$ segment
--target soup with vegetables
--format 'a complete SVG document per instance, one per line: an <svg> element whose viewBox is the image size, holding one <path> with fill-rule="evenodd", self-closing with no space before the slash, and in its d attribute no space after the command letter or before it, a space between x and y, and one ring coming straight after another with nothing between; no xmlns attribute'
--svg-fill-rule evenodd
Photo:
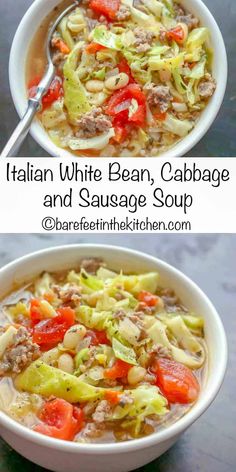
<svg viewBox="0 0 236 472"><path fill-rule="evenodd" d="M39 116L40 121L55 144L78 155L134 157L139 156L156 156L164 152L186 136L194 127L200 115L216 88L216 83L211 74L211 52L208 47L209 32L192 13L183 8L181 4L170 0L82 0L79 6L61 21L52 39L53 61L56 67L56 74L49 91L43 99L43 108ZM44 47L49 25L70 2L65 1L50 16L37 34L31 46L28 63L27 80L29 95L33 96L45 69Z"/></svg>
<svg viewBox="0 0 236 472"><path fill-rule="evenodd" d="M200 393L207 353L204 341L204 320L187 309L171 288L161 286L160 276L155 272L127 275L110 270L99 259L85 259L76 270L52 274L44 273L31 283L10 295L1 302L0 355L0 408L11 417L34 431L54 438L78 442L111 442L143 437L161 429L176 421L189 410L197 400Z"/></svg>

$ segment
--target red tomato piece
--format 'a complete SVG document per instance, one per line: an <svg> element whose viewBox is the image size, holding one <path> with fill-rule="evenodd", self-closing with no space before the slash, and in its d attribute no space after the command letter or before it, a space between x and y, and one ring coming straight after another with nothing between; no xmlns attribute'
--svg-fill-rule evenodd
<svg viewBox="0 0 236 472"><path fill-rule="evenodd" d="M100 344L105 344L109 345L111 344L107 336L105 331L92 330L88 330L86 336L90 338L90 346L96 346Z"/></svg>
<svg viewBox="0 0 236 472"><path fill-rule="evenodd" d="M160 113L155 113L154 116L156 120L161 121L165 121L166 117L167 117L167 113L165 112L158 112Z"/></svg>
<svg viewBox="0 0 236 472"><path fill-rule="evenodd" d="M107 390L105 393L104 398L110 403L114 405L117 405L119 403L121 394L120 392L113 390Z"/></svg>
<svg viewBox="0 0 236 472"><path fill-rule="evenodd" d="M184 32L183 28L179 25L166 32L166 36L168 40L173 40L177 42L178 43L182 43L184 39Z"/></svg>
<svg viewBox="0 0 236 472"><path fill-rule="evenodd" d="M157 359L155 370L156 376L156 384L170 403L177 403L186 404L194 402L197 398L199 394L200 388L197 378L195 376L189 368L182 364L173 360L165 359Z"/></svg>
<svg viewBox="0 0 236 472"><path fill-rule="evenodd" d="M39 300L35 299L32 299L30 302L30 313L31 323L33 327L35 325L41 321L42 317L40 313L39 307L40 303Z"/></svg>
<svg viewBox="0 0 236 472"><path fill-rule="evenodd" d="M117 359L112 367L104 371L104 377L108 379L115 379L125 377L127 376L128 372L132 366L132 365L125 362L119 359Z"/></svg>
<svg viewBox="0 0 236 472"><path fill-rule="evenodd" d="M126 60L123 58L118 64L117 66L119 70L120 74L122 72L127 74L129 77L129 83L135 83L135 81L132 75L131 69L130 68Z"/></svg>
<svg viewBox="0 0 236 472"><path fill-rule="evenodd" d="M137 83L131 83L114 93L110 98L108 102L107 110L107 114L111 116L116 116L123 124L127 123L133 123L142 127L145 123L146 115L146 98L144 94ZM131 106L131 102L132 98L136 100L138 104L138 108L134 114L130 118L128 111L129 103ZM122 110L119 109L124 103L127 104L126 109Z"/></svg>
<svg viewBox="0 0 236 472"><path fill-rule="evenodd" d="M93 42L91 42L86 48L86 52L89 54L95 54L99 51L104 49L108 49L106 47L97 43Z"/></svg>
<svg viewBox="0 0 236 472"><path fill-rule="evenodd" d="M116 143L120 143L124 141L128 134L127 128L124 127L118 124L113 123L115 132L115 137L114 135L113 139Z"/></svg>
<svg viewBox="0 0 236 472"><path fill-rule="evenodd" d="M144 304L150 307L158 305L159 299L159 297L147 291L141 291L138 295L138 300L141 302L146 303Z"/></svg>
<svg viewBox="0 0 236 472"><path fill-rule="evenodd" d="M67 45L62 39L58 38L54 38L53 42L53 46L58 49L61 53L66 55L70 53L70 49Z"/></svg>
<svg viewBox="0 0 236 472"><path fill-rule="evenodd" d="M75 312L69 307L65 307L57 310L57 316L53 318L47 319L42 320L34 326L33 335L33 341L39 345L43 344L43 345L47 344L51 345L62 341L66 332L75 322Z"/></svg>
<svg viewBox="0 0 236 472"><path fill-rule="evenodd" d="M56 76L53 80L48 91L44 96L42 100L42 105L44 110L45 109L49 107L49 106L61 97L63 96L64 92L62 84L62 79L58 76ZM34 98L36 94L37 90L37 87L41 80L41 78L37 77L36 78L32 80L29 84L28 88L29 90L28 92L29 98Z"/></svg>
<svg viewBox="0 0 236 472"><path fill-rule="evenodd" d="M55 400L45 402L39 415L39 419L43 422L34 427L34 431L36 431L48 436L60 439L72 441L77 433L82 429L84 420L83 411L79 408L72 405L66 401L62 399L53 399Z"/></svg>
<svg viewBox="0 0 236 472"><path fill-rule="evenodd" d="M104 15L106 17L111 21L116 19L116 15L119 9L121 4L120 0L91 0L89 4L89 7L96 13L100 15Z"/></svg>

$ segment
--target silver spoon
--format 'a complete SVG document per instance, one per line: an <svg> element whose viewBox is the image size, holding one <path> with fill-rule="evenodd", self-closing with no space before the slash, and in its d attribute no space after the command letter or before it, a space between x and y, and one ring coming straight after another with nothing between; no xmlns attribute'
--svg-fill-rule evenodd
<svg viewBox="0 0 236 472"><path fill-rule="evenodd" d="M46 48L46 52L48 64L45 74L39 84L34 98L28 98L28 106L26 112L8 141L1 154L1 157L12 157L16 156L19 149L26 137L30 129L31 124L38 110L40 109L43 97L47 92L55 74L55 67L52 60L51 40L54 33L58 25L65 16L76 7L78 6L80 0L74 0L73 4L66 8L59 16L50 29L47 37Z"/></svg>

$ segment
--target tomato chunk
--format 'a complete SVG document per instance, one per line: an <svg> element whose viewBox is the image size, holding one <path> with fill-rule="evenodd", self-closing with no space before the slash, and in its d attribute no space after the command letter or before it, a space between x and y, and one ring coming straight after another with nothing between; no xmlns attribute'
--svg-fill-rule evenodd
<svg viewBox="0 0 236 472"><path fill-rule="evenodd" d="M113 390L107 390L105 393L104 398L110 403L114 405L118 404L120 400L121 393L117 391Z"/></svg>
<svg viewBox="0 0 236 472"><path fill-rule="evenodd" d="M190 369L184 365L173 360L166 359L159 359L156 363L155 371L156 375L156 383L164 395L170 403L177 403L186 404L194 402L197 398L199 394L200 389L199 384L197 379Z"/></svg>
<svg viewBox="0 0 236 472"><path fill-rule="evenodd" d="M72 441L77 433L82 429L84 420L83 411L79 408L72 405L64 400L55 398L54 400L45 402L39 414L39 418L42 422L34 427L34 431L40 432L45 435L59 439L68 440Z"/></svg>
<svg viewBox="0 0 236 472"><path fill-rule="evenodd" d="M166 36L168 40L173 40L180 44L183 42L184 38L184 31L181 25L179 25L174 28L173 28L166 32Z"/></svg>
<svg viewBox="0 0 236 472"><path fill-rule="evenodd" d="M127 376L128 372L132 366L132 365L129 364L119 359L117 359L114 364L111 368L105 370L104 375L105 378L110 379L115 379L125 377Z"/></svg>
<svg viewBox="0 0 236 472"><path fill-rule="evenodd" d="M128 132L126 128L119 124L116 125L115 122L113 123L114 127L115 134L113 138L114 141L119 144L123 142L126 138L128 134Z"/></svg>
<svg viewBox="0 0 236 472"><path fill-rule="evenodd" d="M132 74L131 70L126 60L124 59L125 58L121 59L117 66L119 70L120 74L122 72L127 74L129 77L129 84L131 83L135 83L135 81L132 75Z"/></svg>
<svg viewBox="0 0 236 472"><path fill-rule="evenodd" d="M43 96L42 101L43 110L49 107L56 101L65 94L64 93L64 92L62 84L62 79L58 76L56 76L53 80L47 93ZM36 94L37 90L37 88L41 80L41 77L37 77L31 81L28 86L28 92L29 98L34 98Z"/></svg>
<svg viewBox="0 0 236 472"><path fill-rule="evenodd" d="M40 345L51 345L62 341L66 332L75 322L75 314L74 310L69 307L65 307L57 310L57 316L53 318L47 319L42 320L35 324L33 330L33 341Z"/></svg>
<svg viewBox="0 0 236 472"><path fill-rule="evenodd" d="M123 122L123 126L126 123L132 123L136 125L143 126L145 125L146 115L146 98L144 94L137 83L131 83L114 93L109 99L107 108L106 113L111 116L115 116L120 122ZM129 108L132 103L133 98L137 103L137 110L129 117Z"/></svg>
<svg viewBox="0 0 236 472"><path fill-rule="evenodd" d="M155 119L159 121L165 121L167 117L167 113L165 112L158 112L154 114Z"/></svg>
<svg viewBox="0 0 236 472"><path fill-rule="evenodd" d="M40 304L39 300L35 299L32 299L30 302L30 314L31 322L32 326L33 326L40 322L42 318L39 308Z"/></svg>
<svg viewBox="0 0 236 472"><path fill-rule="evenodd" d="M91 0L89 4L89 7L97 14L106 16L111 21L116 19L116 15L120 7L121 1L119 0Z"/></svg>
<svg viewBox="0 0 236 472"><path fill-rule="evenodd" d="M86 336L90 338L90 346L96 346L100 344L105 344L109 345L111 344L109 339L108 339L105 331L92 330L88 330Z"/></svg>
<svg viewBox="0 0 236 472"><path fill-rule="evenodd" d="M138 295L138 299L139 301L144 303L148 306L150 307L157 306L159 302L160 298L157 296L147 291L141 291Z"/></svg>
<svg viewBox="0 0 236 472"><path fill-rule="evenodd" d="M54 38L53 42L53 46L58 49L61 53L66 55L70 53L70 49L67 45L62 39L58 38Z"/></svg>
<svg viewBox="0 0 236 472"><path fill-rule="evenodd" d="M91 42L86 48L86 52L89 54L95 54L99 51L104 49L108 49L106 47L97 43L93 42Z"/></svg>

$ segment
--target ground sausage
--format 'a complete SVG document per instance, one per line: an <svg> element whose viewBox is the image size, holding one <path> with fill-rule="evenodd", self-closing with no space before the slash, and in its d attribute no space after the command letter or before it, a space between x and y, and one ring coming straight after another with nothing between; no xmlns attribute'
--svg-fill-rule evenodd
<svg viewBox="0 0 236 472"><path fill-rule="evenodd" d="M102 400L98 405L96 408L95 412L93 413L92 417L95 423L103 423L107 418L111 410L111 407L108 401L106 400Z"/></svg>
<svg viewBox="0 0 236 472"><path fill-rule="evenodd" d="M176 20L180 23L185 23L190 31L195 28L198 27L199 23L199 20L191 14L186 14L188 15L181 15L176 17Z"/></svg>
<svg viewBox="0 0 236 472"><path fill-rule="evenodd" d="M35 360L40 356L40 350L38 345L33 342L31 337L29 333L25 327L20 327L14 337L13 344L10 348L6 350L0 362L0 374L4 374L8 372L19 373L30 363Z"/></svg>
<svg viewBox="0 0 236 472"><path fill-rule="evenodd" d="M166 358L170 359L172 358L171 351L170 349L160 344L155 344L149 352L149 353L153 359L156 359L156 357L161 358Z"/></svg>
<svg viewBox="0 0 236 472"><path fill-rule="evenodd" d="M117 13L116 14L116 20L119 21L124 21L130 18L131 14L130 9L125 5L120 5L120 7Z"/></svg>
<svg viewBox="0 0 236 472"><path fill-rule="evenodd" d="M119 402L119 406L124 407L124 406L129 404L133 404L134 402L133 398L132 398L129 394L125 393L121 395Z"/></svg>
<svg viewBox="0 0 236 472"><path fill-rule="evenodd" d="M214 92L216 87L216 83L214 79L212 78L210 74L207 74L204 79L200 81L198 88L198 90L200 97L204 98L208 98L212 96Z"/></svg>
<svg viewBox="0 0 236 472"><path fill-rule="evenodd" d="M85 113L79 120L77 124L78 124L79 130L78 136L82 138L88 138L93 137L102 132L106 132L110 129L112 125L110 120L107 116L103 114L101 108L95 108L89 112Z"/></svg>
<svg viewBox="0 0 236 472"><path fill-rule="evenodd" d="M176 21L180 23L185 23L188 27L189 30L191 30L199 26L199 21L193 14L189 14L181 7L177 4L175 4L174 7L176 16L175 17Z"/></svg>
<svg viewBox="0 0 236 472"><path fill-rule="evenodd" d="M170 90L168 86L160 85L155 86L155 85L151 83L146 87L147 93L148 91L147 99L150 106L154 106L158 107L159 111L162 113L166 112L168 109L172 100L172 96L170 92Z"/></svg>
<svg viewBox="0 0 236 472"><path fill-rule="evenodd" d="M146 30L140 27L136 27L133 32L135 37L135 40L134 45L138 53L143 53L147 51L151 48L151 44L155 35L154 33L150 31L146 31Z"/></svg>
<svg viewBox="0 0 236 472"><path fill-rule="evenodd" d="M82 259L80 266L83 269L87 272L92 274L96 274L97 270L103 265L103 261L99 258L88 258L83 260Z"/></svg>
<svg viewBox="0 0 236 472"><path fill-rule="evenodd" d="M53 288L54 292L56 292L56 293L62 302L62 303L67 305L70 304L74 305L78 302L80 301L81 295L80 291L81 291L80 287L74 285L66 289L62 289L60 286L54 285Z"/></svg>
<svg viewBox="0 0 236 472"><path fill-rule="evenodd" d="M94 423L90 422L92 423L87 423L82 433L82 437L86 438L87 439L91 438L92 439L99 437L103 434L103 430L105 429L104 425L100 423Z"/></svg>

